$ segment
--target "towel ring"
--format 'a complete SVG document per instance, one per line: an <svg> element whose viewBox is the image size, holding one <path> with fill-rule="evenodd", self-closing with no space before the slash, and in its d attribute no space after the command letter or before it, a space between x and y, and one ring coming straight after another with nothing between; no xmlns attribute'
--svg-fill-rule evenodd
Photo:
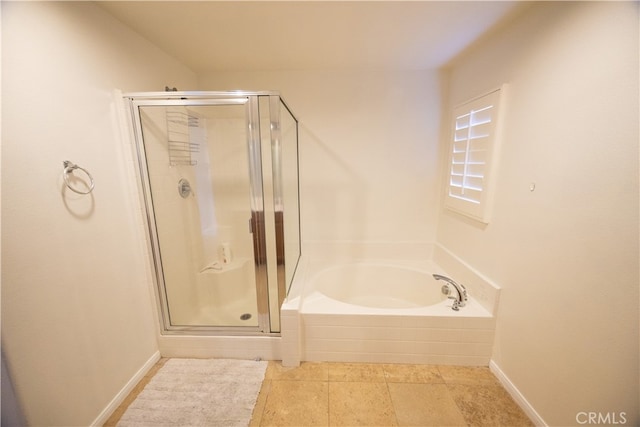
<svg viewBox="0 0 640 427"><path fill-rule="evenodd" d="M72 191L76 193L85 195L91 193L94 187L94 182L93 178L89 172L85 169L67 160L63 161L64 168L63 175L66 186ZM73 188L68 179L68 175L74 173L72 172L77 169L86 174L90 181L89 189L86 191L81 191Z"/></svg>

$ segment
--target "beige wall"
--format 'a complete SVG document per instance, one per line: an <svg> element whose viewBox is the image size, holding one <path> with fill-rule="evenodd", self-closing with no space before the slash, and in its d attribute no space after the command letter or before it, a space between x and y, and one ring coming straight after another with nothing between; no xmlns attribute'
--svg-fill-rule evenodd
<svg viewBox="0 0 640 427"><path fill-rule="evenodd" d="M300 162L302 238L305 243L345 241L368 242L433 242L435 237L437 190L437 155L439 115L439 90L437 73L433 71L268 71L264 72L212 73L199 76L199 87L204 90L278 90L300 122Z"/></svg>
<svg viewBox="0 0 640 427"><path fill-rule="evenodd" d="M157 350L150 292L148 287L138 207L132 193L136 183L130 176L129 157L122 140L112 91L162 91L165 85L184 87L194 85L195 75L91 4L51 2L2 2L2 347L28 422L35 425L89 425ZM88 169L95 179L95 190L87 197L63 189L62 160L70 160Z"/></svg>
<svg viewBox="0 0 640 427"><path fill-rule="evenodd" d="M509 86L504 123L505 129L493 219L486 228L443 210L438 227L438 242L502 287L493 360L548 425L575 425L577 412L616 413L625 412L628 425L638 424L638 286L639 282L638 221L638 3L553 3L536 3L508 25L476 45L452 65L449 75L449 105L454 105L507 82ZM534 192L529 191L530 182L537 184Z"/></svg>
<svg viewBox="0 0 640 427"><path fill-rule="evenodd" d="M141 231L128 163L130 157L123 146L112 91L158 91L167 85L186 90L279 89L301 122L301 171L304 238L316 241L403 241L432 242L435 237L437 186L438 85L436 72L290 72L217 74L202 76L198 85L194 74L89 3L2 3L3 52L2 263L2 318L3 348L29 423L88 425L157 349L149 291L144 284L147 279ZM88 169L97 181L92 196L80 196L63 189L62 161L68 159Z"/></svg>
<svg viewBox="0 0 640 427"><path fill-rule="evenodd" d="M88 425L157 349L141 232L128 155L122 142L111 91L156 91L167 85L187 90L279 90L300 121L300 146L303 241L308 242L431 242L435 240L503 287L493 359L547 424L573 425L578 411L625 412L629 424L638 420L638 3L537 3L461 57L448 74L448 103L453 105L506 82L509 86L505 135L493 220L482 228L448 212L438 213L438 169L447 149L438 146L441 89L436 71L278 71L195 75L95 7L85 3L2 3L2 343L19 396L31 424ZM90 170L97 182L93 196L78 196L62 189L62 161L68 159Z"/></svg>

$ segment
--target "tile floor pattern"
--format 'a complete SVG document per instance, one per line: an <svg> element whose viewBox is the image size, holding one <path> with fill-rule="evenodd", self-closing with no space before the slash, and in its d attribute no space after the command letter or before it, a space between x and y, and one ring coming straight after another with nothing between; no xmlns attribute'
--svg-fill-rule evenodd
<svg viewBox="0 0 640 427"><path fill-rule="evenodd" d="M473 367L422 365L345 363L303 363L298 368L283 368L280 362L270 362L264 380L251 421L251 426L533 426L531 422L500 384L487 367Z"/></svg>
<svg viewBox="0 0 640 427"><path fill-rule="evenodd" d="M298 368L284 368L279 361L271 361L268 366L253 414L250 426L503 426L533 426L531 422L503 388L487 367L472 367L424 365L346 363L318 363L304 362ZM115 426L128 406L167 359L162 359L147 375L108 420L105 426Z"/></svg>

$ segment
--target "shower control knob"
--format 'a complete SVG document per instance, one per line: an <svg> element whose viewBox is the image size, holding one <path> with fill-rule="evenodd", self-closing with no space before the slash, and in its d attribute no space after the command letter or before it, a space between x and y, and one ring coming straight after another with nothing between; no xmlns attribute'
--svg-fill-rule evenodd
<svg viewBox="0 0 640 427"><path fill-rule="evenodd" d="M189 182L185 179L181 179L178 183L178 191L181 197L183 198L187 198L191 193L191 187Z"/></svg>

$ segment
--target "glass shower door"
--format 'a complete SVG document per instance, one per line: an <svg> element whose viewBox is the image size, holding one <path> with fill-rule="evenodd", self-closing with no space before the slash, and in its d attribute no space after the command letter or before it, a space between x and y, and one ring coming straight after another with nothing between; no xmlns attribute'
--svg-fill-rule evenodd
<svg viewBox="0 0 640 427"><path fill-rule="evenodd" d="M261 172L260 142L257 121L250 96L235 99L197 100L147 100L131 101L139 113L133 117L138 129L139 155L145 164L147 174L142 178L149 220L151 240L164 325L167 332L185 330L256 332L270 332L269 311L264 246L263 202Z"/></svg>

